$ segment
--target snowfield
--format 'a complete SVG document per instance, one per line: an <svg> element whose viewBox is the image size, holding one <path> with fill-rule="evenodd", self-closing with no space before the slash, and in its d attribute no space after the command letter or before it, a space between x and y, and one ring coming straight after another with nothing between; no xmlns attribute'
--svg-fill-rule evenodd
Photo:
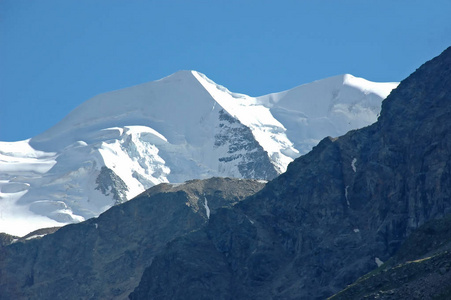
<svg viewBox="0 0 451 300"><path fill-rule="evenodd" d="M350 130L370 125L377 120L382 101L398 83L376 83L349 75L341 75L299 86L288 91L257 97L233 93L196 71L181 71L160 80L99 95L83 103L52 128L29 140L14 142L0 142L0 232L21 236L39 228L64 225L94 217L116 204L130 199L152 186L164 182L179 183L190 179L223 176L268 180L285 171L289 163L299 156L306 153L324 137L341 135ZM207 202L204 208L209 211Z"/></svg>

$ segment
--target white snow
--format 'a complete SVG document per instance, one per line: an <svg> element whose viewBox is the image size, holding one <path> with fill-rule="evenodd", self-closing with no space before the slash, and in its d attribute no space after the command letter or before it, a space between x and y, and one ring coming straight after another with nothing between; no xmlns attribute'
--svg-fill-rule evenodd
<svg viewBox="0 0 451 300"><path fill-rule="evenodd" d="M299 86L287 91L262 96L257 98L259 102L269 108L272 114L286 129L287 136L301 154L305 154L322 139L327 136L337 137L344 134L350 130L367 126L375 122L380 111L382 101L399 83L376 83L346 74L320 80Z"/></svg>
<svg viewBox="0 0 451 300"><path fill-rule="evenodd" d="M352 162L351 163L352 170L355 172L357 171L356 166L357 158L353 158Z"/></svg>
<svg viewBox="0 0 451 300"><path fill-rule="evenodd" d="M248 127L255 140L263 149L278 172L282 174L293 159L307 152L326 136L339 136L351 129L367 126L375 121L380 110L381 102L398 83L375 83L348 75L342 75L303 85L283 92L257 97L234 93L215 83L204 75L194 71L181 71L159 80L99 95L83 103L56 125L39 135L28 140L13 142L0 142L0 231L20 236L40 228L57 226L80 221L97 216L115 203L112 193L105 195L98 189L96 181L103 166L107 167L123 180L128 189L126 195L128 200L153 185L164 182L183 182L190 179L218 176L231 177L242 177L238 166L239 160L223 161L218 160L228 155L230 141L221 146L215 144L217 133L232 134L225 132L219 117L223 110L237 121L229 124L230 133ZM234 153L238 158L247 152L241 150Z"/></svg>
<svg viewBox="0 0 451 300"><path fill-rule="evenodd" d="M27 205L22 204L20 199L29 192L31 185L29 179L39 178L53 167L56 163L56 153L50 152L38 151L32 148L29 144L29 140L14 142L0 142L0 232L4 232L18 236L22 236L36 229L44 227L61 226L61 224L44 216L36 215L29 211Z"/></svg>
<svg viewBox="0 0 451 300"><path fill-rule="evenodd" d="M246 95L232 93L225 88L213 82L204 75L194 71L193 74L216 101L220 105L231 115L239 120L243 124L251 129L254 136L259 143L268 153L273 160L280 172L284 172L289 163L299 155L299 151L294 148L292 143L287 137L285 133L286 129L271 113L269 108L262 105L257 98L250 97Z"/></svg>
<svg viewBox="0 0 451 300"><path fill-rule="evenodd" d="M26 238L26 240L32 240L30 239L40 238L46 235L47 234L42 234L40 235L34 235Z"/></svg>
<svg viewBox="0 0 451 300"><path fill-rule="evenodd" d="M206 197L204 197L204 205L206 212L206 213L208 220L210 217L210 209L208 205L208 201Z"/></svg>
<svg viewBox="0 0 451 300"><path fill-rule="evenodd" d="M379 268L384 262L382 261L377 257L375 257L375 263L376 263Z"/></svg>
<svg viewBox="0 0 451 300"><path fill-rule="evenodd" d="M114 171L120 178L126 182L129 189L126 198L131 199L149 187L164 182L168 182L167 177L171 170L165 165L165 161L158 155L159 150L157 146L168 142L165 137L153 129L143 126L126 126L119 131L121 134L117 136L114 141L102 142L101 146L98 150L102 156L105 166Z"/></svg>
<svg viewBox="0 0 451 300"><path fill-rule="evenodd" d="M350 207L350 203L348 199L348 190L349 186L346 186L345 189L345 197L347 204L348 207Z"/></svg>
<svg viewBox="0 0 451 300"><path fill-rule="evenodd" d="M246 217L251 224L253 225L254 223L253 219L252 221L246 214Z"/></svg>

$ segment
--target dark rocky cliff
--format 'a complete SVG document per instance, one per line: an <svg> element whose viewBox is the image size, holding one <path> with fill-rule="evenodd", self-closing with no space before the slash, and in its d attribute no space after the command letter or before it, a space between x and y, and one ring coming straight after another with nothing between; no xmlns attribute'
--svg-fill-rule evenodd
<svg viewBox="0 0 451 300"><path fill-rule="evenodd" d="M447 215L445 218L432 220L423 225L409 236L395 255L387 262L376 270L362 277L344 290L330 298L330 300L373 299L418 299L425 300L429 299L442 300L451 299L451 215Z"/></svg>
<svg viewBox="0 0 451 300"><path fill-rule="evenodd" d="M213 213L220 207L233 205L262 188L264 184L254 180L246 180L213 178L206 180L194 180L178 186L163 184L152 188L131 201L115 206L98 217L79 224L68 225L53 233L37 239L19 241L4 247L0 247L0 299L125 299L138 284L144 268L150 264L154 256L164 249L165 245L172 240L204 226L208 222L209 212ZM12 242L10 237L6 237L5 244Z"/></svg>
<svg viewBox="0 0 451 300"><path fill-rule="evenodd" d="M285 173L268 183L262 191L231 208L223 208L212 214L208 224L204 229L177 239L169 244L164 252L156 257L144 273L138 288L130 295L130 299L323 299L340 290L394 255L404 240L427 220L440 218L451 211L451 47L440 55L422 66L399 85L384 102L380 118L374 125L347 134L337 139L326 138L308 154L294 161Z"/></svg>

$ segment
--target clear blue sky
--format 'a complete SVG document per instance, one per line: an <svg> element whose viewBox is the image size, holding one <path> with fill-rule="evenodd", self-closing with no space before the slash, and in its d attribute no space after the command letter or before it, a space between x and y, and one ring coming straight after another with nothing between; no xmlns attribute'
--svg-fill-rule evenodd
<svg viewBox="0 0 451 300"><path fill-rule="evenodd" d="M348 73L374 81L400 81L426 61L439 54L451 44L451 0L402 1L387 0L274 1L218 0L202 1L76 0L0 0L0 141L22 140L37 135L55 124L78 105L97 94L159 79L182 69L193 69L201 72L232 91L256 96L288 89L301 84L340 74Z"/></svg>

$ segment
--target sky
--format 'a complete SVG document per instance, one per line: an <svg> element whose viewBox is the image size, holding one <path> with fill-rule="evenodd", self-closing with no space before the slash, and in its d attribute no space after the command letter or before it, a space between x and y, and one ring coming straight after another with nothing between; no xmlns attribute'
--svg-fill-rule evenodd
<svg viewBox="0 0 451 300"><path fill-rule="evenodd" d="M289 89L302 84L345 73L379 82L401 81L426 61L436 56L451 45L451 1L447 0L338 0L256 1L236 0L184 1L94 0L0 0L0 141L15 141L30 138L53 126L78 105L98 94L160 79L179 70L195 70L205 74L212 80L234 92L257 96Z"/></svg>

